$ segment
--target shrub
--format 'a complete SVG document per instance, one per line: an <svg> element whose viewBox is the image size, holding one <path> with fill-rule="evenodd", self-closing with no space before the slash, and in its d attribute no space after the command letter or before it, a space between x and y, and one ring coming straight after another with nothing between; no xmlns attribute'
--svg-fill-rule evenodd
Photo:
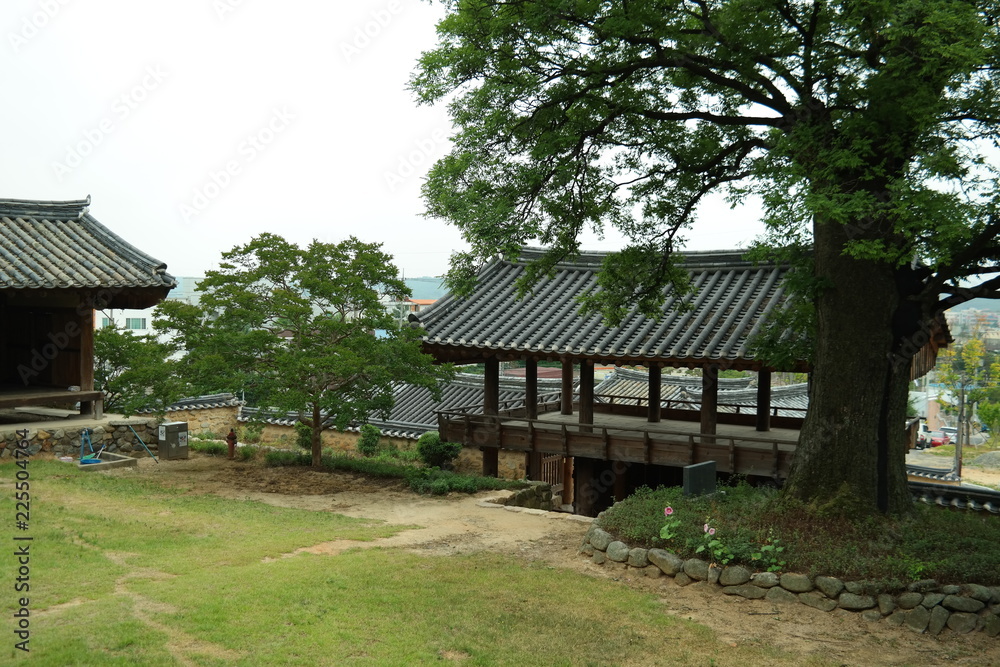
<svg viewBox="0 0 1000 667"><path fill-rule="evenodd" d="M300 452L272 450L265 453L265 463L269 466L286 466L307 465L311 465L311 459L308 454Z"/></svg>
<svg viewBox="0 0 1000 667"><path fill-rule="evenodd" d="M211 441L207 442L195 441L190 441L189 444L190 449L213 456L228 455L228 444Z"/></svg>
<svg viewBox="0 0 1000 667"><path fill-rule="evenodd" d="M259 443L264 427L263 423L248 422L244 425L238 426L236 431L240 442L253 443Z"/></svg>
<svg viewBox="0 0 1000 667"><path fill-rule="evenodd" d="M438 432L430 431L420 436L417 443L417 450L422 461L429 467L445 468L458 456L462 448L461 444L442 441Z"/></svg>
<svg viewBox="0 0 1000 667"><path fill-rule="evenodd" d="M236 448L235 457L242 461L249 461L253 459L258 455L260 448L256 446L252 446L244 445L244 446Z"/></svg>
<svg viewBox="0 0 1000 667"><path fill-rule="evenodd" d="M307 451L311 451L312 447L312 427L309 426L300 422L296 422L294 425L294 429L296 434L296 444L301 448Z"/></svg>
<svg viewBox="0 0 1000 667"><path fill-rule="evenodd" d="M378 445L381 434L380 430L376 427L370 424L363 424L360 429L360 433L356 443L357 450L362 456L367 458L375 456L378 452Z"/></svg>

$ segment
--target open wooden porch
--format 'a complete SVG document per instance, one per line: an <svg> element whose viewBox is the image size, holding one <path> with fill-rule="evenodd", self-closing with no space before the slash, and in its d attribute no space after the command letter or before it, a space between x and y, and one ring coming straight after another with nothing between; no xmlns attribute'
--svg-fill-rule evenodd
<svg viewBox="0 0 1000 667"><path fill-rule="evenodd" d="M510 412L501 410L496 416L460 410L439 413L439 431L444 439L465 445L510 450L545 456L581 457L590 459L662 466L679 467L714 460L719 472L779 478L787 475L800 432L794 427L774 427L762 434L753 424L719 423L714 434L701 433L698 411L688 411L691 419L672 419L650 422L640 416L595 410L592 424L581 424L577 414L563 414L556 405L539 405L537 418L528 418L520 411Z"/></svg>
<svg viewBox="0 0 1000 667"><path fill-rule="evenodd" d="M0 386L0 409L13 409L19 412L50 417L67 417L77 414L99 420L103 418L103 393L98 390L81 391L33 386ZM79 410L70 409L79 401Z"/></svg>

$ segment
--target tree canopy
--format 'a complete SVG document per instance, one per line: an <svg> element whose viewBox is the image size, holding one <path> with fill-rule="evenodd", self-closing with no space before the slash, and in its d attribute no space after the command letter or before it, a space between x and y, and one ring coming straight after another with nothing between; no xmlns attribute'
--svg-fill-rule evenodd
<svg viewBox="0 0 1000 667"><path fill-rule="evenodd" d="M164 414L167 406L182 397L186 390L186 385L177 373L177 362L170 357L176 349L172 344L163 342L151 335L140 335L128 329L119 329L109 316L110 325L96 330L94 336L94 373L95 387L104 393L104 409L110 412L120 412L127 416L139 411L151 411L155 414Z"/></svg>
<svg viewBox="0 0 1000 667"><path fill-rule="evenodd" d="M403 381L437 391L437 381L450 371L433 365L433 359L420 351L419 333L400 326L386 309L386 301L402 301L410 293L388 255L376 244L366 244L353 237L337 244L315 241L303 249L274 234L264 234L224 254L220 270L210 271L197 288L204 293L198 306L178 303L160 305L162 317L155 324L159 329L176 332L178 343L186 352L181 371L202 391L248 391L258 406L297 415L298 421L312 428L313 465L320 465L322 429L332 426L343 430L352 422L364 423L371 414L387 413L393 405L392 384Z"/></svg>
<svg viewBox="0 0 1000 667"><path fill-rule="evenodd" d="M450 280L460 290L467 290L478 266L495 255L514 256L521 245L540 242L550 250L528 278L536 278L578 250L581 231L617 228L630 244L603 264L598 289L583 304L615 320L632 307L657 312L666 287L688 288L674 256L706 195L723 190L735 204L755 195L762 203L768 232L760 245L802 268L796 287L812 330L815 391L789 483L790 493L818 503L849 496L860 507L902 512L908 504L901 434L912 355L933 337L942 310L977 296L1000 297L1000 250L995 151L1000 137L997 3L950 0L869 0L836 2L781 0L543 0L447 0L437 48L424 54L410 84L423 103L447 102L456 128L453 150L433 167L423 190L429 213L458 225L472 250L455 255Z"/></svg>

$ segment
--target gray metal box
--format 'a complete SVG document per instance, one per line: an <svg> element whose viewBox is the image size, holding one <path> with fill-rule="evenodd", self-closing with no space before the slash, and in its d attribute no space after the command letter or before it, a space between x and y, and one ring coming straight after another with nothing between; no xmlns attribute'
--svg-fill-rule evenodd
<svg viewBox="0 0 1000 667"><path fill-rule="evenodd" d="M188 437L188 422L166 422L159 425L158 444L160 457L168 460L189 458Z"/></svg>

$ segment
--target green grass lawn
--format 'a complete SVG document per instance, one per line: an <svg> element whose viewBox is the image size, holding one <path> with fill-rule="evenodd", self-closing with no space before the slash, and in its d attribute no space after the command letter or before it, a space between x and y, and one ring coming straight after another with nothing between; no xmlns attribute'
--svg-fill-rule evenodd
<svg viewBox="0 0 1000 667"><path fill-rule="evenodd" d="M230 500L166 488L137 477L84 473L59 462L31 461L31 524L31 537L31 654L14 651L11 638L0 650L3 662L45 665L264 665L419 664L452 661L473 665L644 665L648 664L707 665L803 664L801 657L785 655L767 646L733 646L717 641L710 629L666 615L655 597L615 583L533 563L511 561L492 554L428 557L392 548L353 549L334 555L301 554L279 559L301 547L338 539L373 540L408 528L321 512L278 508L251 501ZM14 465L0 464L0 502L8 545L13 543ZM3 610L9 620L17 604L9 583L15 578L13 557L0 555L0 578L4 583Z"/></svg>

